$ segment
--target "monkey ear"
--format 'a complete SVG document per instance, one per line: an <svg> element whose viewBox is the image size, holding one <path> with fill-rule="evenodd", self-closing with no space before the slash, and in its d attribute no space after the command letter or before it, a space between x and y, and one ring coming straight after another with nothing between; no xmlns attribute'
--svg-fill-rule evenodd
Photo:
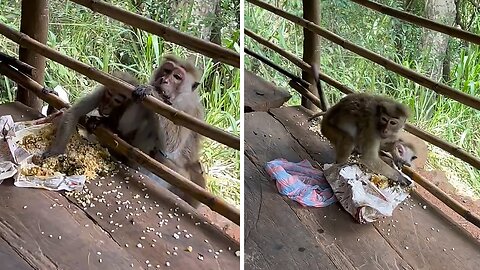
<svg viewBox="0 0 480 270"><path fill-rule="evenodd" d="M397 150L400 156L403 156L405 151L405 147L401 144L398 144L397 146Z"/></svg>
<svg viewBox="0 0 480 270"><path fill-rule="evenodd" d="M195 91L200 84L199 82L194 82L194 84L192 86L192 91Z"/></svg>

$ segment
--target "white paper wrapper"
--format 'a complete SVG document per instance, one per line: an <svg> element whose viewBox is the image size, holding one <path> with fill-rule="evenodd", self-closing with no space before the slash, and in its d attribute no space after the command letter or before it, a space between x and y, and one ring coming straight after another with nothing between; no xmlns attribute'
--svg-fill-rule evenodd
<svg viewBox="0 0 480 270"><path fill-rule="evenodd" d="M49 124L32 125L33 121L14 123L10 115L0 116L0 132L6 123L9 128L8 137L0 143L1 150L0 155L0 184L4 179L15 176L14 185L18 187L27 187L40 188L57 191L62 190L72 191L82 189L85 183L86 177L82 175L67 176L58 172L51 176L46 177L32 176L27 176L16 172L21 172L23 168L27 168L35 166L31 160L33 154L41 153L44 149L40 149L36 152L31 154L17 144L26 136L30 134L35 134L44 127ZM8 146L8 151L3 150L5 146Z"/></svg>
<svg viewBox="0 0 480 270"><path fill-rule="evenodd" d="M3 180L14 176L17 172L16 165L13 163L9 161L0 161L0 185L3 181Z"/></svg>
<svg viewBox="0 0 480 270"><path fill-rule="evenodd" d="M20 187L42 188L44 189L56 191L63 190L71 191L76 190L80 191L83 187L85 182L85 176L81 175L66 176L56 171L53 176L44 177L36 176L26 176L20 173L17 176L14 183L15 186ZM28 168L34 166L28 158L27 160L20 164L20 168Z"/></svg>
<svg viewBox="0 0 480 270"><path fill-rule="evenodd" d="M13 119L10 115L0 116L0 185L4 180L13 176L17 173L17 165L13 162L15 161L14 156L15 147L12 141L13 136L15 136L14 127L14 123Z"/></svg>
<svg viewBox="0 0 480 270"><path fill-rule="evenodd" d="M413 185L413 180L411 186L407 187L394 186L381 189L374 185L370 180L372 174L364 172L355 162L350 164L338 165L327 164L324 166L325 176L332 188L337 198L345 210L351 214L359 223L366 223L375 221L380 218L387 216L392 216L393 211L402 201L406 199Z"/></svg>

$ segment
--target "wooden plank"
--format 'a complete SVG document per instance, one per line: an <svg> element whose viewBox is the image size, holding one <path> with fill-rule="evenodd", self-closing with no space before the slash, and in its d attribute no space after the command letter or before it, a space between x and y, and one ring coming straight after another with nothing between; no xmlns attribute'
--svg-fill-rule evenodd
<svg viewBox="0 0 480 270"><path fill-rule="evenodd" d="M108 269L142 269L152 267L164 268L167 262L175 269L239 269L239 258L235 253L239 248L239 242L231 239L194 209L167 190L143 183L144 176L129 170L121 169L118 174L86 183L87 187L93 196L90 200L94 204L84 207L73 197L65 198L59 193L40 190L9 187L0 186L0 234L16 249L22 250L22 258L40 269L96 269L109 264ZM38 117L38 113L19 103L0 105L0 115L11 114L15 120L28 120ZM98 260L98 251L102 253L103 265ZM179 240L173 237L174 233L179 234ZM185 251L191 245L191 252ZM50 208L55 203L59 206ZM63 239L57 239L59 234Z"/></svg>
<svg viewBox="0 0 480 270"><path fill-rule="evenodd" d="M314 159L314 160L320 164L329 163L333 163L335 155L334 149L332 148L326 139L321 139L316 132L309 128L315 124L312 122L308 122L308 118L311 114L311 111L301 106L296 106L294 107L287 107L279 109L272 109L271 112L274 117L284 125L286 129Z"/></svg>
<svg viewBox="0 0 480 270"><path fill-rule="evenodd" d="M76 268L103 269L108 262L110 269L123 269L132 262L138 265L132 269L139 269L139 262L122 249L110 238L106 236L103 230L92 222L76 207L68 203L60 193L36 189L18 188L14 187L11 180L5 180L0 187L0 235L22 258L36 269L55 269L59 268L68 269ZM0 105L0 115L10 114L15 121L29 120L40 117L40 113L18 102ZM98 260L96 252L102 250L102 264ZM63 205L65 206L53 208L52 204ZM58 239L59 235L63 239Z"/></svg>
<svg viewBox="0 0 480 270"><path fill-rule="evenodd" d="M9 244L0 237L0 255L1 269L4 270L29 270L34 269L25 262L12 248Z"/></svg>
<svg viewBox="0 0 480 270"><path fill-rule="evenodd" d="M287 90L278 87L271 83L266 81L262 78L257 76L251 72L245 69L244 86L244 104L245 112L258 111L266 111L271 108L281 107L285 102L289 100L291 96Z"/></svg>
<svg viewBox="0 0 480 270"><path fill-rule="evenodd" d="M226 236L220 229L213 226L192 207L165 189L160 189L160 193L153 192L153 187L142 181L143 175L123 167L116 175L92 181L86 185L93 196L94 207L87 206L83 208L87 215L97 224L106 230L109 236L141 262L149 261L150 264L163 266L168 262L177 269L239 269L240 260L234 253L239 250L239 244ZM74 204L81 205L72 197L68 197ZM184 251L188 246L192 247L192 252ZM174 238L174 234L178 234L178 239ZM141 243L140 249L136 246ZM148 265L144 263L144 267Z"/></svg>
<svg viewBox="0 0 480 270"><path fill-rule="evenodd" d="M131 269L142 269L139 261L122 248L106 234L103 229L86 217L80 209L69 203L60 193L34 189L14 187L12 181L5 180L0 187L0 233L2 238L29 264L38 269L105 269L106 264L111 269L124 269L133 262L136 266ZM53 205L61 205L64 207L53 207ZM96 253L101 252L101 257ZM103 263L99 262L100 257Z"/></svg>
<svg viewBox="0 0 480 270"><path fill-rule="evenodd" d="M395 251L412 267L416 269L428 268L435 269L474 269L480 260L480 246L478 242L461 228L454 224L441 213L434 209L417 195L407 201L408 206L402 205L402 212L398 208L394 213L393 218L388 218L373 224L375 228ZM288 107L290 108L273 109L272 113L310 154L318 160L323 160L319 163L334 161L320 157L323 153L331 151L324 141L316 138L316 133L308 129L310 123L306 122L309 115L309 111L301 107ZM311 216L305 215L305 222L310 222L318 217L321 213ZM333 213L324 215L329 219L332 214L336 217L338 225L348 221L338 220L340 216ZM418 206L419 202L427 207L428 211ZM417 206L410 209L413 204Z"/></svg>
<svg viewBox="0 0 480 270"><path fill-rule="evenodd" d="M0 114L1 116L6 115L11 115L14 121L26 121L39 118L43 115L39 112L17 101L16 102L7 103L3 104L0 104Z"/></svg>
<svg viewBox="0 0 480 270"><path fill-rule="evenodd" d="M245 269L338 269L326 254L323 246L315 240L315 235L305 228L288 205L277 192L275 187L267 178L249 159L245 159L245 195Z"/></svg>
<svg viewBox="0 0 480 270"><path fill-rule="evenodd" d="M480 243L458 226L451 222L448 218L433 207L419 196L413 196L405 202L407 203L396 210L393 216L374 224L377 229L397 252L404 258L416 269L477 269L480 261Z"/></svg>
<svg viewBox="0 0 480 270"><path fill-rule="evenodd" d="M292 212L283 211L281 215L295 215L298 223L295 228L301 227L309 231L311 236L315 239L319 246L323 246L326 254L338 268L343 269L361 268L366 269L389 268L412 269L409 265L394 251L373 226L356 224L348 213L341 211L338 204L323 208L306 208L284 197ZM263 112L245 114L245 142L246 156L260 168L268 161L279 157L296 162L305 159L312 160L310 156L282 124L270 115ZM280 222L273 226L267 227L260 233L277 235L279 228L294 226L295 222ZM273 212L279 203L264 203L262 215ZM288 250L297 250L300 242L292 240L285 244ZM287 107L278 110L289 110L290 119L284 119L293 122L293 116L296 112ZM267 175L253 177L258 180L267 178ZM245 209L249 209L248 200L245 199ZM272 197L280 197L276 190ZM273 182L269 182L270 187L275 188ZM246 187L245 198L249 197ZM246 228L250 225L246 221ZM284 265L290 265L286 261ZM260 246L261 242L256 244Z"/></svg>

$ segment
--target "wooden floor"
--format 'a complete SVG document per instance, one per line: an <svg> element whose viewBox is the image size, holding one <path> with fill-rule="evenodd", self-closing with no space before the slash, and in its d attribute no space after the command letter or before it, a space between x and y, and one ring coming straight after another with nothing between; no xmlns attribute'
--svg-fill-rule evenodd
<svg viewBox="0 0 480 270"><path fill-rule="evenodd" d="M213 226L192 208L169 192L142 180L140 174L127 170L122 170L118 175L94 181L87 186L96 198L102 198L106 201L92 201L96 206L83 208L73 198L65 196L62 192L51 192L38 189L16 188L11 179L4 181L0 186L0 270L42 269L166 269L166 262L170 263L169 269L239 269L240 259L234 254L239 248L239 244L225 236L222 231ZM0 115L11 114L16 121L36 118L40 116L19 103L0 105ZM185 250L188 246L192 247L191 253ZM174 233L179 233L179 239L173 237ZM186 234L192 234L187 239Z"/></svg>
<svg viewBox="0 0 480 270"><path fill-rule="evenodd" d="M277 158L283 158L295 162L307 159L313 163L333 162L333 152L327 143L319 140L317 135L308 129L306 111L300 107L284 107L279 109L272 109L268 112L254 112L245 114L245 157L244 161L245 179L244 193L245 199L245 269L418 269L479 269L480 261L480 244L468 234L432 206L416 196L406 200L407 205L403 205L395 211L392 218L387 218L373 224L362 225L354 222L350 215L337 204L324 208L305 208L278 193L273 181L269 178L264 169L264 163Z"/></svg>

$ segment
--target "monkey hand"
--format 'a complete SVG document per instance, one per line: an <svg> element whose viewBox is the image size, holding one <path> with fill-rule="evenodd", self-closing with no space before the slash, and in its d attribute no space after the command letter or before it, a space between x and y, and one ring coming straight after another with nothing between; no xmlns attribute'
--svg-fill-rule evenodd
<svg viewBox="0 0 480 270"><path fill-rule="evenodd" d="M400 186L405 187L410 187L408 186L412 185L412 181L406 177L401 173L399 171L399 173L397 177L396 182L400 184Z"/></svg>
<svg viewBox="0 0 480 270"><path fill-rule="evenodd" d="M104 118L100 116L88 116L86 120L86 125L85 127L89 133L93 133L98 126L104 121L102 121Z"/></svg>
<svg viewBox="0 0 480 270"><path fill-rule="evenodd" d="M151 95L155 90L155 88L153 86L149 85L140 85L139 87L138 85L132 93L132 99L137 102L140 101L141 101L147 97L145 96Z"/></svg>
<svg viewBox="0 0 480 270"><path fill-rule="evenodd" d="M180 154L181 153L177 150L176 150L172 152L165 152L165 157L173 161L177 160L179 158Z"/></svg>
<svg viewBox="0 0 480 270"><path fill-rule="evenodd" d="M57 156L63 154L64 151L60 151L55 149L47 149L46 151L39 156L39 155L34 156L37 162L40 161L40 157L42 160L53 156ZM35 162L32 157L32 162L36 163Z"/></svg>

